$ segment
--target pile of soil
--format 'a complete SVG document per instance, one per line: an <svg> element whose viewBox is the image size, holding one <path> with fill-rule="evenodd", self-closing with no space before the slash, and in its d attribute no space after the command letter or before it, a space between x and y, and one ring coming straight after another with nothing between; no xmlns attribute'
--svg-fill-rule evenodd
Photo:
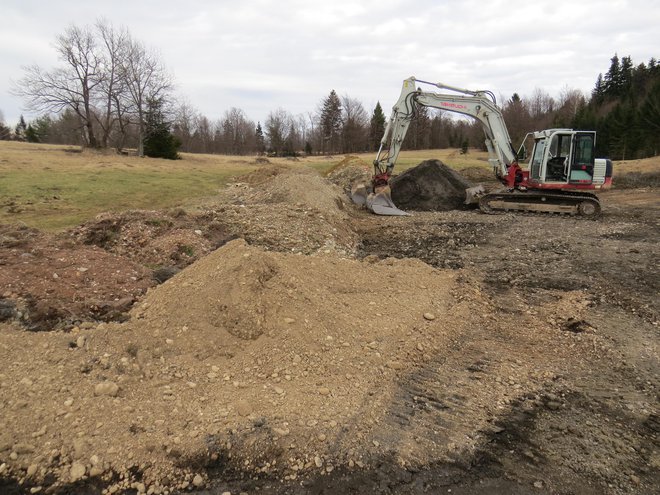
<svg viewBox="0 0 660 495"><path fill-rule="evenodd" d="M12 462L4 468L31 485L52 484L56 489L93 477L116 483L116 488L173 489L204 485L204 468L219 462L256 474L270 472L290 477L311 469L330 473L339 464L363 465L368 462L366 445L388 447L388 432L399 438L383 424L384 404L396 402L397 380L427 358L426 353L446 347L452 335L471 319L466 305L452 306L453 273L443 273L415 260L388 260L374 264L331 257L306 257L265 252L238 239L215 251L151 291L132 313L132 321L76 329L70 334L53 332L27 336L19 330L4 335L0 356L7 365L2 371L3 417L0 450L12 452ZM457 325L436 321L435 314L450 314ZM26 398L39 396L39 405L26 409ZM411 444L410 459L427 455Z"/></svg>
<svg viewBox="0 0 660 495"><path fill-rule="evenodd" d="M279 166L265 167L244 177L221 192L216 201L205 205L201 210L202 215L225 226L228 232L245 239L249 244L275 251L309 254L332 252L349 257L356 252L359 241L348 222L351 209L346 206L350 201L338 187L312 170L296 167Z"/></svg>
<svg viewBox="0 0 660 495"><path fill-rule="evenodd" d="M472 187L471 183L458 173L438 160L427 160L406 171L390 180L392 199L397 206L404 210L433 211L445 211L464 208L465 194L465 189Z"/></svg>

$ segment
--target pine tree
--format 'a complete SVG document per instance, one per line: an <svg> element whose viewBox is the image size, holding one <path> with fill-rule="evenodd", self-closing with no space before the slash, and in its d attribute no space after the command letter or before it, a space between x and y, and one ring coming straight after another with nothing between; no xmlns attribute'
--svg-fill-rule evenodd
<svg viewBox="0 0 660 495"><path fill-rule="evenodd" d="M320 122L323 138L323 151L333 153L338 151L340 143L342 123L342 111L341 102L334 88L323 102Z"/></svg>
<svg viewBox="0 0 660 495"><path fill-rule="evenodd" d="M22 114L20 117L19 123L16 125L14 135L15 135L15 139L19 141L25 141L26 137L27 125L23 116Z"/></svg>
<svg viewBox="0 0 660 495"><path fill-rule="evenodd" d="M373 151L377 151L380 146L380 142L383 136L385 127L385 122L386 118L379 102L376 103L370 122L369 137L370 147Z"/></svg>
<svg viewBox="0 0 660 495"><path fill-rule="evenodd" d="M265 137L260 122L258 122L255 131L255 140L257 153L260 155L264 154L266 149L265 142Z"/></svg>
<svg viewBox="0 0 660 495"><path fill-rule="evenodd" d="M611 64L609 69L604 78L604 91L607 96L611 97L615 97L620 94L621 86L621 66L617 53L611 58Z"/></svg>
<svg viewBox="0 0 660 495"><path fill-rule="evenodd" d="M170 131L170 123L166 121L163 112L163 100L152 99L148 103L145 124L144 155L150 157L172 159L180 159L177 151L181 143Z"/></svg>
<svg viewBox="0 0 660 495"><path fill-rule="evenodd" d="M599 73L596 82L594 89L592 91L592 99L599 103L602 102L603 97L605 92L603 77L602 73Z"/></svg>
<svg viewBox="0 0 660 495"><path fill-rule="evenodd" d="M39 137L34 127L33 128L32 123L28 124L25 133L25 138L27 142L34 143L39 143L40 141Z"/></svg>

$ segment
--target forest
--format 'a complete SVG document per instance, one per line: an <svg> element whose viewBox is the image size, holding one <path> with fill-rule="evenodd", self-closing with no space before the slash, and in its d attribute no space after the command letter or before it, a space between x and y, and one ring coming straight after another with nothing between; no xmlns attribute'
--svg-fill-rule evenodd
<svg viewBox="0 0 660 495"><path fill-rule="evenodd" d="M173 90L174 84L157 55L131 36L125 29L116 29L102 21L93 26L68 28L56 41L62 64L51 71L35 66L26 68L24 77L16 83L13 93L23 98L31 113L39 116L27 122L23 116L13 129L4 124L0 108L0 139L130 150L142 155L177 158L177 151L239 155L260 154L279 156L368 152L377 150L388 117L379 103L368 111L357 98L338 94L333 88L311 111L296 115L282 108L271 110L264 122L254 122L241 108L230 107L220 118L210 119ZM539 87L530 95L501 96L499 103L516 149L528 132L550 128L571 128L597 131L597 155L617 160L643 158L657 155L660 150L660 66L655 58L635 66L630 56L619 57L615 53L607 71L598 75L590 95L564 85L559 95L552 96ZM483 132L479 123L457 117L451 113L418 106L403 149L471 148L483 146Z"/></svg>

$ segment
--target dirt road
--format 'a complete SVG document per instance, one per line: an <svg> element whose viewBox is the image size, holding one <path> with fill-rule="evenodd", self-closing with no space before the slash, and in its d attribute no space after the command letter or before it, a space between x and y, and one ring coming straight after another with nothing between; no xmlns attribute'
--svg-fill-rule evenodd
<svg viewBox="0 0 660 495"><path fill-rule="evenodd" d="M341 200L341 191L307 176L290 178L286 174L269 189L253 188L249 180L231 187L220 201L200 212L142 223L144 229L115 229L111 243L102 235L104 258L87 244L99 230L90 224L67 234L69 253L93 254L96 267L130 266L126 280L134 306L130 314L102 313L106 324L78 298L73 305L55 298L56 283L76 284L66 270L29 275L43 282L33 288L20 277L25 261L56 256L28 235L4 249L3 270L14 275L2 298L5 323L0 324L0 384L0 488L8 493L179 493L319 493L586 494L655 493L659 480L658 363L660 200L656 189L604 193L604 216L598 221L535 215L484 215L475 211L427 212L404 218L376 217ZM159 287L140 272L144 258L155 268L154 238L166 237L168 264L178 269L201 259ZM32 323L26 295L39 289L61 316L51 320L52 332L26 332ZM87 288L119 301L118 278L98 268L99 277L90 274ZM289 195L300 184L318 195ZM231 241L210 255L206 253L236 236L248 241ZM148 227L149 243L136 241ZM5 241L21 235L5 230Z"/></svg>

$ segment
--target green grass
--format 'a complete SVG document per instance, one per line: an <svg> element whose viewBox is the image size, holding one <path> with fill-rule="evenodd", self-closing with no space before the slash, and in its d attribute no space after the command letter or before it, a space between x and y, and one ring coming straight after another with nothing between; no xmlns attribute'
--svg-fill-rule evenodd
<svg viewBox="0 0 660 495"><path fill-rule="evenodd" d="M202 198L211 196L234 175L236 171L206 170L190 172L179 170L168 171L115 169L107 168L101 171L75 170L50 170L39 173L26 173L20 170L0 172L0 195L5 203L15 203L16 213L10 213L11 208L2 208L0 219L3 223L19 221L31 226L51 230L55 230L75 225L101 212L131 209L158 209L186 204L193 198Z"/></svg>

